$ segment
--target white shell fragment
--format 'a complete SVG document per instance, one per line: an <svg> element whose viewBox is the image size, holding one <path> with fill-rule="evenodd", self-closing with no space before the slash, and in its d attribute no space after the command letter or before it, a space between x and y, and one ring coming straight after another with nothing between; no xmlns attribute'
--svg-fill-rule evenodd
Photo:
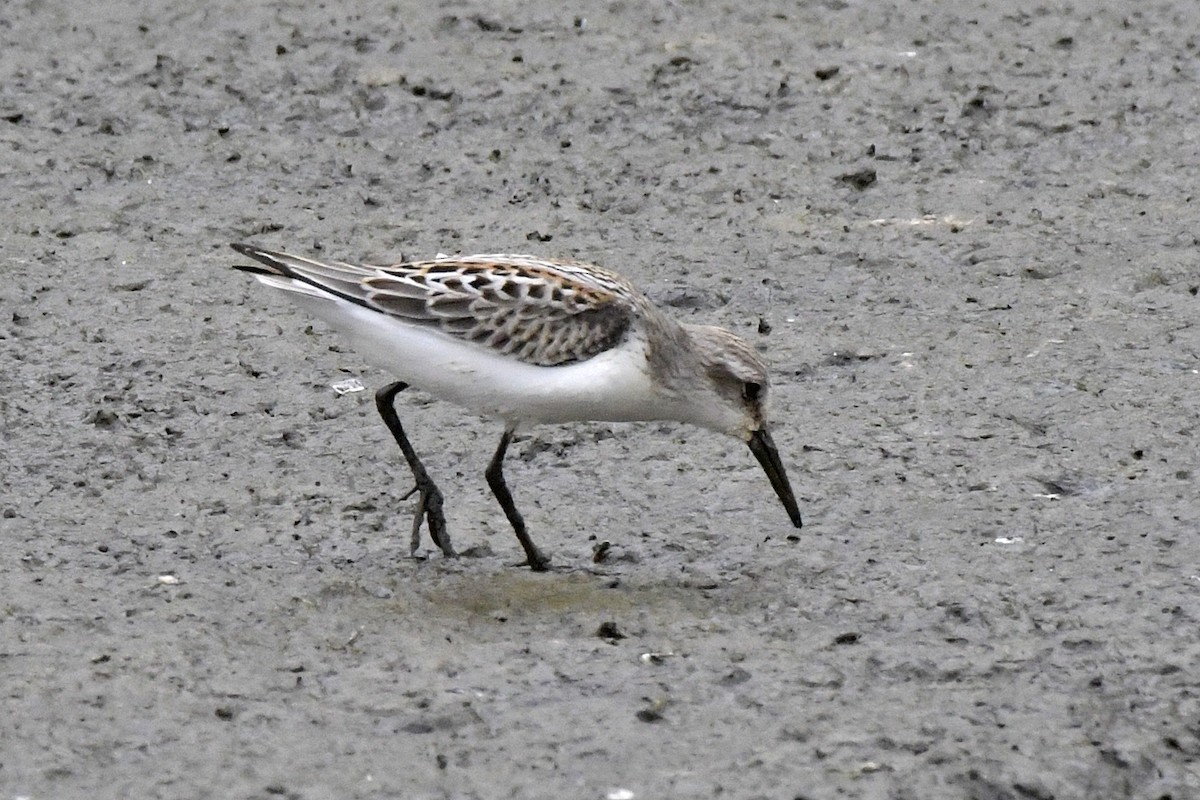
<svg viewBox="0 0 1200 800"><path fill-rule="evenodd" d="M365 386L356 377L332 383L331 387L338 396L361 392L365 390Z"/></svg>
<svg viewBox="0 0 1200 800"><path fill-rule="evenodd" d="M643 664L655 664L655 665L663 663L666 659L675 655L673 652L649 652L641 654L640 659Z"/></svg>

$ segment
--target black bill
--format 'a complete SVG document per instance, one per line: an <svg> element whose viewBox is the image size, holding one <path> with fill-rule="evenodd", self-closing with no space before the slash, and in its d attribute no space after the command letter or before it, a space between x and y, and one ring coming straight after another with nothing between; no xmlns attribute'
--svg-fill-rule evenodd
<svg viewBox="0 0 1200 800"><path fill-rule="evenodd" d="M783 465L773 441L765 427L753 432L748 442L749 447L765 471L774 490L784 506L795 528L802 528L801 514Z"/></svg>

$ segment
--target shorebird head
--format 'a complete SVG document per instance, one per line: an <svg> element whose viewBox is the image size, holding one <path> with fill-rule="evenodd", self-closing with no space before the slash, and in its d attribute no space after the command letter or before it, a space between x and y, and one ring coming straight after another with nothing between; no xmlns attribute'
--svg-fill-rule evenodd
<svg viewBox="0 0 1200 800"><path fill-rule="evenodd" d="M736 335L722 328L690 325L685 327L693 342L693 350L699 358L706 379L704 388L692 398L691 409L694 423L734 436L746 443L764 470L795 527L802 527L801 515L781 459L770 435L766 419L769 379L765 364L751 345Z"/></svg>

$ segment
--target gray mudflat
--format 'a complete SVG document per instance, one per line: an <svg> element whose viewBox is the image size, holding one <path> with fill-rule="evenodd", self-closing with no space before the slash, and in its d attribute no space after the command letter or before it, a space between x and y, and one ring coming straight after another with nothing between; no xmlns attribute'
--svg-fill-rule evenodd
<svg viewBox="0 0 1200 800"><path fill-rule="evenodd" d="M1200 414L1199 4L1184 2L1021 5L983 2L542 4L198 3L62 4L11 0L0 14L0 422L0 798L330 798L1200 798L1200 553L1197 449ZM522 251L584 259L620 270L682 317L729 326L760 344L774 371L774 429L807 518L798 538L746 448L712 434L670 424L539 427L513 446L507 474L536 539L560 568L542 576L511 566L521 554L481 475L501 427L410 391L400 411L445 492L454 542L475 557L409 559L410 478L371 403L385 379L329 332L230 266L236 240L336 258L390 261L445 252ZM354 376L369 391L337 397L329 386ZM592 548L607 540L610 559L593 565Z"/></svg>

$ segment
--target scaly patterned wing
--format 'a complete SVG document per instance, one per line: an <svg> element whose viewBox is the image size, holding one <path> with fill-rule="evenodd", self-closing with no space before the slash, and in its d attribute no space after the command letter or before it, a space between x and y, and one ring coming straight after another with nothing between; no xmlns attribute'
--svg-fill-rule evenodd
<svg viewBox="0 0 1200 800"><path fill-rule="evenodd" d="M435 326L450 334L477 343L530 364L554 366L586 360L618 344L628 332L636 311L637 293L620 276L606 270L582 264L507 255L484 255L446 258L382 268L375 274L360 281L367 291L365 301L372 307L415 324Z"/></svg>
<svg viewBox="0 0 1200 800"><path fill-rule="evenodd" d="M623 341L645 299L617 273L581 263L540 259L522 255L478 255L381 266L319 261L240 244L232 247L267 267L242 267L250 272L292 279L318 293L325 292L416 325L429 326L531 364L549 367L587 360Z"/></svg>

